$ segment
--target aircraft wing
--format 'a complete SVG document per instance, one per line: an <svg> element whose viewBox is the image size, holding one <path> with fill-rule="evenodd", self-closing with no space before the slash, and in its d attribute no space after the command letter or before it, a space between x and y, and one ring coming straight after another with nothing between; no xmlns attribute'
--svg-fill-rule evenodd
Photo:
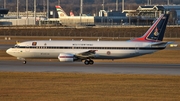
<svg viewBox="0 0 180 101"><path fill-rule="evenodd" d="M81 52L76 54L77 57L82 58L94 57L94 55L95 55L97 50L87 50L89 51Z"/></svg>

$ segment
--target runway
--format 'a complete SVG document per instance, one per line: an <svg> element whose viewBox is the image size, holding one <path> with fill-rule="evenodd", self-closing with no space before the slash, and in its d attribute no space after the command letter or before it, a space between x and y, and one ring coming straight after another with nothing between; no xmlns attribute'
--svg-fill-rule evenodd
<svg viewBox="0 0 180 101"><path fill-rule="evenodd" d="M151 74L174 75L180 75L180 64L143 64L137 63L139 64L133 63L125 63L111 62L107 63L103 62L97 62L93 65L84 65L83 63L79 62L71 62L73 63L65 62L67 63L61 62L40 62L28 61L28 63L23 65L21 61L0 61L0 71L3 72L52 72L71 73L91 73L110 74Z"/></svg>

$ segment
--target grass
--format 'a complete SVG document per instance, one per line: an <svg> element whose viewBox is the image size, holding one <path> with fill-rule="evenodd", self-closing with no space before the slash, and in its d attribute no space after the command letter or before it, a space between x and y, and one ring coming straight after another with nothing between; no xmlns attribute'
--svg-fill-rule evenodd
<svg viewBox="0 0 180 101"><path fill-rule="evenodd" d="M180 99L180 76L175 76L153 75L138 75L104 74L89 74L67 73L18 73L4 72L0 72L0 101L32 101L30 100L37 101L85 101L83 100L90 101L104 101L115 100L120 101L118 100L135 101L153 100L164 101L176 101Z"/></svg>

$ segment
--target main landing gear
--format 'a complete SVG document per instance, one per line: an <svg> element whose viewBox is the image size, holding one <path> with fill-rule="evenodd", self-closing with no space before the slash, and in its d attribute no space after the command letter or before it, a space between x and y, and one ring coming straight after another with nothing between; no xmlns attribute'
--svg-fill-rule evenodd
<svg viewBox="0 0 180 101"><path fill-rule="evenodd" d="M88 64L93 65L94 63L94 61L90 59L89 60L85 60L84 63L86 65L90 65Z"/></svg>

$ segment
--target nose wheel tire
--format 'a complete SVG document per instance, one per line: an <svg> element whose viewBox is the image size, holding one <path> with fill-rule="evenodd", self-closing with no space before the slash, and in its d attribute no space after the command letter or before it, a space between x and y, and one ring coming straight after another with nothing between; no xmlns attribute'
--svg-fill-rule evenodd
<svg viewBox="0 0 180 101"><path fill-rule="evenodd" d="M27 62L28 61L23 61L23 64L26 64Z"/></svg>
<svg viewBox="0 0 180 101"><path fill-rule="evenodd" d="M85 65L89 65L90 63L90 65L94 64L94 61L92 60L85 60L84 63Z"/></svg>

